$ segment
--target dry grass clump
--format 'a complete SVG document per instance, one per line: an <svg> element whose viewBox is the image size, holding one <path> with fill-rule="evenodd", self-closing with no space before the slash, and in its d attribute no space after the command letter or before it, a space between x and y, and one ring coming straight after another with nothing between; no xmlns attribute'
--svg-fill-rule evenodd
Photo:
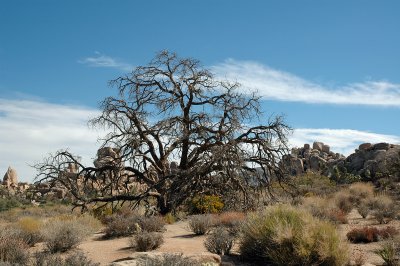
<svg viewBox="0 0 400 266"><path fill-rule="evenodd" d="M391 238L399 234L398 230L393 227L389 226L388 227L381 229L379 229L375 227L369 227L357 228L353 229L346 234L348 240L353 243L365 243L376 242L385 239Z"/></svg>
<svg viewBox="0 0 400 266"><path fill-rule="evenodd" d="M202 266L203 264L193 260L187 257L183 256L183 254L163 254L162 258L158 257L150 257L145 260L141 265L152 266Z"/></svg>
<svg viewBox="0 0 400 266"><path fill-rule="evenodd" d="M382 258L387 266L396 266L400 265L400 240L397 236L396 238L391 239L383 244L380 249L375 252L377 254Z"/></svg>
<svg viewBox="0 0 400 266"><path fill-rule="evenodd" d="M233 246L234 240L235 237L224 227L220 226L217 226L213 231L206 239L204 243L204 244L206 248L209 252L221 255L228 254L229 254Z"/></svg>
<svg viewBox="0 0 400 266"><path fill-rule="evenodd" d="M115 214L110 216L108 216L106 220L105 218L105 223L106 227L104 231L105 235L104 234L104 238L111 238L116 237L129 236L137 232L140 228L139 224L140 216L137 214L129 216L124 216L119 214Z"/></svg>
<svg viewBox="0 0 400 266"><path fill-rule="evenodd" d="M374 197L374 186L370 183L361 182L357 182L350 185L348 189L353 198L356 203L363 199Z"/></svg>
<svg viewBox="0 0 400 266"><path fill-rule="evenodd" d="M28 261L29 257L28 246L24 240L20 238L18 238L16 232L11 228L3 228L0 232L0 262L7 263L11 265L26 265Z"/></svg>
<svg viewBox="0 0 400 266"><path fill-rule="evenodd" d="M143 252L148 251L156 249L163 244L164 240L162 234L157 232L148 232L144 231L133 236L130 240L130 247L134 248L136 250L134 251Z"/></svg>
<svg viewBox="0 0 400 266"><path fill-rule="evenodd" d="M98 263L94 263L86 257L83 253L79 252L75 252L63 258L62 256L55 254L42 253L38 253L35 258L35 265L48 266L92 266L99 265Z"/></svg>
<svg viewBox="0 0 400 266"><path fill-rule="evenodd" d="M39 219L32 217L24 217L19 220L18 221L15 226L16 229L20 230L20 235L29 246L34 246L34 245L42 240L41 230L42 228L43 222Z"/></svg>
<svg viewBox="0 0 400 266"><path fill-rule="evenodd" d="M333 225L328 222L319 220L307 212L303 210L287 205L278 205L267 208L264 212L250 215L244 224L242 228L240 239L240 251L241 255L248 259L258 259L265 263L270 263L274 265L345 265L348 261L348 250L347 246L341 239Z"/></svg>
<svg viewBox="0 0 400 266"><path fill-rule="evenodd" d="M228 212L224 212L218 215L215 221L216 224L229 227L231 226L235 226L240 223L244 221L246 217L246 214L242 212L237 212L232 211Z"/></svg>
<svg viewBox="0 0 400 266"><path fill-rule="evenodd" d="M192 231L197 235L203 235L209 232L214 224L214 219L212 215L206 214L208 215L194 215L189 218L189 229Z"/></svg>
<svg viewBox="0 0 400 266"><path fill-rule="evenodd" d="M358 207L357 207L360 214L364 219L370 214L374 216L380 224L387 223L394 219L396 217L398 208L393 200L389 196L383 195L379 195L369 198L363 199L360 203Z"/></svg>
<svg viewBox="0 0 400 266"><path fill-rule="evenodd" d="M79 251L76 251L72 253L65 256L61 256L58 254L53 254L45 252L36 253L34 257L34 260L33 265L42 266L96 266L100 265L99 263L95 263L88 259L83 252Z"/></svg>
<svg viewBox="0 0 400 266"><path fill-rule="evenodd" d="M334 202L329 199L320 197L307 197L303 199L302 207L311 213L315 217L321 219L330 221L337 224L345 224L348 222L347 217L347 213L337 207Z"/></svg>
<svg viewBox="0 0 400 266"><path fill-rule="evenodd" d="M42 234L43 238L46 243L46 247L51 253L60 252L64 252L69 250L76 246L88 236L94 232L93 228L84 223L78 218L67 218L67 216L63 216L61 217L49 220L45 225L42 230Z"/></svg>

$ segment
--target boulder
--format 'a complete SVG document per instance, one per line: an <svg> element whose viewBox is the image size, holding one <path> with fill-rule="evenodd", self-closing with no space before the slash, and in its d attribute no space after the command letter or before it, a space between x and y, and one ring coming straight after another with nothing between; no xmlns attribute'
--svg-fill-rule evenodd
<svg viewBox="0 0 400 266"><path fill-rule="evenodd" d="M313 145L313 149L320 151L322 151L323 147L324 144L321 142L314 142Z"/></svg>
<svg viewBox="0 0 400 266"><path fill-rule="evenodd" d="M370 143L364 143L359 145L359 150L367 150L371 148L372 146L372 144Z"/></svg>
<svg viewBox="0 0 400 266"><path fill-rule="evenodd" d="M329 145L325 145L325 143L322 147L322 151L328 154L329 154L330 150L330 146Z"/></svg>
<svg viewBox="0 0 400 266"><path fill-rule="evenodd" d="M320 157L315 155L311 155L310 158L310 169L316 171L318 171L322 169L323 167L327 162L326 160Z"/></svg>
<svg viewBox="0 0 400 266"><path fill-rule="evenodd" d="M374 145L373 144L373 149L376 150L388 150L390 148L390 144L388 143L378 143Z"/></svg>
<svg viewBox="0 0 400 266"><path fill-rule="evenodd" d="M14 169L10 166L6 172L3 178L3 185L8 189L14 189L18 187L18 176L16 170Z"/></svg>
<svg viewBox="0 0 400 266"><path fill-rule="evenodd" d="M99 168L110 165L117 165L121 163L119 157L120 157L118 149L109 147L103 147L97 151L97 158L94 162L95 167Z"/></svg>

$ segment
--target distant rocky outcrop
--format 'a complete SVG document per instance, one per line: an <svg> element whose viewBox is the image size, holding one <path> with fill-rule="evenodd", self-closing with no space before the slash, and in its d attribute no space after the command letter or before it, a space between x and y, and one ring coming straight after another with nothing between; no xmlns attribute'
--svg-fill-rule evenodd
<svg viewBox="0 0 400 266"><path fill-rule="evenodd" d="M304 144L304 146L300 148L293 148L291 154L283 156L282 160L284 166L290 174L294 175L298 175L303 173L308 170L315 171L320 171L324 169L329 165L333 165L337 164L341 161L344 161L346 157L340 153L336 153L330 150L330 146L325 144L321 142L314 142L312 147L308 144Z"/></svg>
<svg viewBox="0 0 400 266"><path fill-rule="evenodd" d="M344 165L348 172L367 178L372 179L380 175L390 172L390 168L393 163L400 158L400 145L391 144L387 143L380 143L374 144L368 143L364 143L358 146L360 147L354 151L355 152L347 157L345 161Z"/></svg>
<svg viewBox="0 0 400 266"><path fill-rule="evenodd" d="M390 167L395 161L400 159L400 145L385 143L376 143L378 144L365 143L361 144L356 151L347 157L343 155L330 150L330 146L320 142L314 142L311 148L310 144L305 144L300 148L293 148L291 154L286 155L282 158L282 162L289 174L294 175L299 175L309 170L322 172L324 175L331 176L336 168L354 175L358 175L364 179L369 180L373 180L383 174L388 173Z"/></svg>
<svg viewBox="0 0 400 266"><path fill-rule="evenodd" d="M2 185L6 187L9 190L14 190L18 188L18 176L16 170L14 169L10 166L4 175Z"/></svg>

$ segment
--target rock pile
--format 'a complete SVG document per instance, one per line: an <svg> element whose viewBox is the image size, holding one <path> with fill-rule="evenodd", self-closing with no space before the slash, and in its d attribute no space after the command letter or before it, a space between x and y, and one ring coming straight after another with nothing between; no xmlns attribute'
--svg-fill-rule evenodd
<svg viewBox="0 0 400 266"><path fill-rule="evenodd" d="M364 143L358 146L360 147L354 151L355 152L347 157L344 164L349 173L360 175L360 176L374 179L377 175L387 173L393 162L400 159L400 145L391 144L387 143L380 143L374 144L368 143Z"/></svg>
<svg viewBox="0 0 400 266"><path fill-rule="evenodd" d="M285 155L282 159L283 164L288 173L292 175L298 175L303 173L308 170L315 171L319 171L328 176L332 174L334 167L341 169L345 169L346 172L355 175L359 175L366 180L373 179L380 174L384 174L388 172L391 164L395 161L400 159L400 145L385 143L376 143L378 144L365 143L361 144L355 152L347 157L347 158L341 154L332 152L329 145L327 145L321 142L314 142L312 147L308 144L304 144L304 146L300 148L293 148L291 154Z"/></svg>
<svg viewBox="0 0 400 266"><path fill-rule="evenodd" d="M329 145L327 145L321 142L314 142L312 147L308 144L304 144L304 146L300 148L293 148L291 154L285 155L282 159L285 168L290 174L294 175L298 175L303 173L308 170L315 171L319 171L325 169L327 165L333 165L339 163L339 161L343 161L346 157L341 154L332 152Z"/></svg>

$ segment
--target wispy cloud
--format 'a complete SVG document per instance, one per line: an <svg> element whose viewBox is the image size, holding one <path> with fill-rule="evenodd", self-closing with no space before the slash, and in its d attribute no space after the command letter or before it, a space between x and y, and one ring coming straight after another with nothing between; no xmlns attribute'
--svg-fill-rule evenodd
<svg viewBox="0 0 400 266"><path fill-rule="evenodd" d="M72 153L81 155L84 163L91 163L94 156L99 145L97 142L98 136L103 136L104 133L91 130L87 127L88 119L97 115L99 111L95 109L91 109L79 106L60 105L31 100L9 100L0 98L0 175L4 174L8 167L11 166L17 170L21 181L32 181L36 171L29 166L42 160L48 153L56 151L67 147Z"/></svg>
<svg viewBox="0 0 400 266"><path fill-rule="evenodd" d="M393 106L400 107L400 84L396 84L385 81L371 81L349 84L342 86L326 86L309 81L287 72L274 69L270 67L255 62L243 61L238 61L231 59L212 67L218 76L231 80L239 81L245 88L254 91L258 91L259 94L267 99L283 101L329 104L365 105L386 106Z"/></svg>
<svg viewBox="0 0 400 266"><path fill-rule="evenodd" d="M79 63L89 65L87 66L94 67L113 68L125 71L130 71L133 69L133 65L120 61L118 59L102 54L98 52L95 52L95 56L91 57L87 57L78 61Z"/></svg>
<svg viewBox="0 0 400 266"><path fill-rule="evenodd" d="M312 144L315 141L319 141L324 143L330 145L332 151L341 153L345 155L348 155L354 152L354 149L358 148L359 144L367 142L372 143L386 142L394 144L400 144L400 136L380 134L370 132L348 129L332 129L326 128L322 129L310 128L299 128L295 129L292 136L290 136L289 141L292 147L302 147L306 143Z"/></svg>

